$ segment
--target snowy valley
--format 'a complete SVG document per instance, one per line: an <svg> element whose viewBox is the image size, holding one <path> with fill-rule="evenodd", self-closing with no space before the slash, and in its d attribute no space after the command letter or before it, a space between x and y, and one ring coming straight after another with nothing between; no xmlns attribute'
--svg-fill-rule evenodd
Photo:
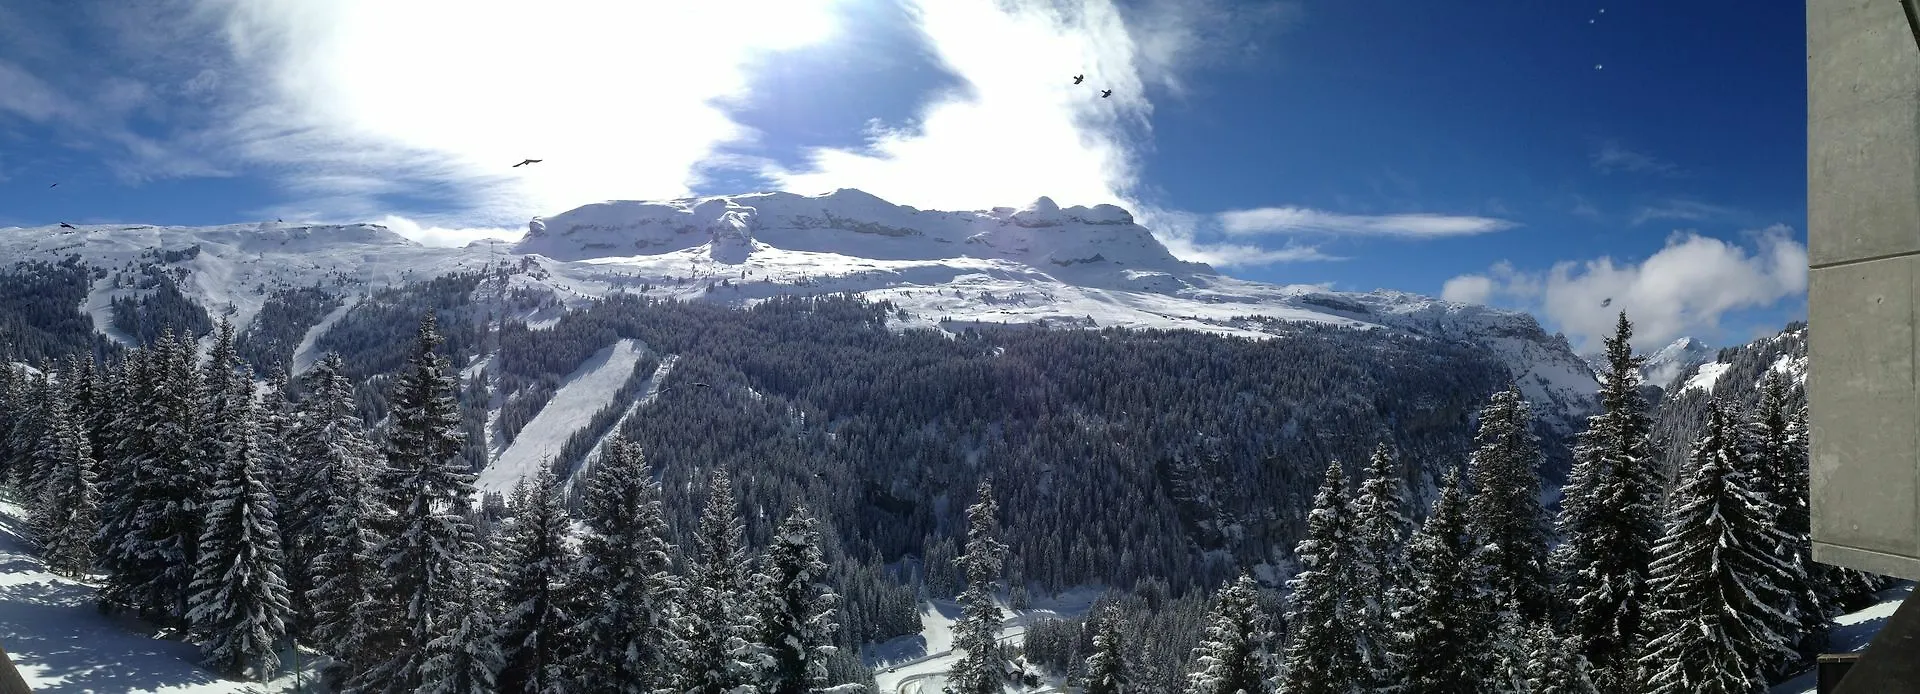
<svg viewBox="0 0 1920 694"><path fill-rule="evenodd" d="M1318 611L1365 597L1369 627L1470 619L1496 661L1456 653L1453 664L1489 672L1534 658L1583 663L1548 626L1547 538L1599 488L1575 448L1592 423L1641 417L1650 498L1686 492L1719 416L1773 418L1782 460L1805 444L1789 432L1805 372L1805 325L1717 355L1688 338L1650 355L1625 390L1601 387L1624 355L1582 356L1527 314L1391 291L1357 293L1244 281L1175 257L1124 209L1053 203L957 212L918 210L843 189L820 196L766 193L661 201L610 201L534 220L521 240L427 248L376 225L89 226L0 230L0 367L0 458L20 481L18 504L0 508L0 603L17 614L112 604L119 614L72 622L107 644L191 623L203 645L234 624L188 615L213 598L138 559L150 555L61 524L69 489L95 488L100 527L171 531L272 515L286 544L285 614L309 651L277 650L278 679L429 678L460 668L526 683L545 677L703 678L702 683L771 681L922 694L1004 678L1014 692L1068 691L1123 666L1154 692L1213 677L1195 656L1244 647L1204 627L1230 622L1294 669L1345 659L1296 645L1376 637L1316 631ZM325 626L345 618L326 579L380 551L438 567L359 594L412 593L436 601L451 644L390 624L364 663L361 643ZM106 690L128 671L36 644L54 632L0 624L0 640L40 687ZM1801 568L1786 611L1812 621L1874 609L1884 580ZM1488 562L1488 584L1513 602L1438 616L1465 577L1435 573L1467 559L1469 538L1538 554ZM179 664L193 649L171 641L140 651L141 685L157 691L223 691L231 682ZM207 481L211 521L130 492L154 465L175 465L154 479ZM1313 569L1349 531L1326 524L1348 512L1378 539L1343 578ZM599 638L651 644L638 670L598 672L579 658ZM594 614L567 662L527 639L561 629L526 615ZM465 556L421 559L397 539L439 532ZM672 638L620 631L607 624L673 620ZM548 610L549 583L594 596ZM1623 677L1625 665L1597 651L1593 677ZM458 600L423 581L463 580ZM1783 658L1767 674L1783 680L1798 664ZM1769 483L1739 493L1794 497ZM98 465L96 482L60 473ZM1779 624L1782 640L1819 630ZM1418 582L1389 594L1390 574ZM232 646L258 656L279 643Z"/></svg>

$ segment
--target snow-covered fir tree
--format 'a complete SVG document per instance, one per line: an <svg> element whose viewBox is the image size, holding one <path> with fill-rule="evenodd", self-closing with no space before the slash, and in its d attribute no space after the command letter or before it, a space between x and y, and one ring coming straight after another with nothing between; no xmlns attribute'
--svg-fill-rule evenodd
<svg viewBox="0 0 1920 694"><path fill-rule="evenodd" d="M271 677L279 666L277 653L291 609L286 583L274 499L261 458L261 444L251 399L237 396L221 414L223 421L218 450L222 456L213 486L206 495L205 520L199 544L188 617L193 632L200 641L209 666L227 675L257 674L262 680ZM242 383L228 385L237 390L249 387Z"/></svg>
<svg viewBox="0 0 1920 694"><path fill-rule="evenodd" d="M1495 591L1488 598L1500 600L1492 615L1493 626L1486 639L1484 657L1488 665L1484 689L1499 694L1530 694L1527 683L1527 668L1532 656L1529 648L1528 630L1517 599Z"/></svg>
<svg viewBox="0 0 1920 694"><path fill-rule="evenodd" d="M1521 616L1529 620L1546 617L1552 599L1548 568L1548 519L1540 502L1541 483L1539 473L1541 455L1537 439L1532 432L1532 409L1515 386L1495 394L1480 413L1476 447L1468 463L1469 485L1472 491L1468 506L1469 530L1483 555L1480 561L1486 568L1488 585L1502 598L1512 596Z"/></svg>
<svg viewBox="0 0 1920 694"><path fill-rule="evenodd" d="M188 598L198 556L198 544L205 515L204 496L210 488L218 458L210 458L199 437L202 416L200 379L196 376L197 349L190 336L163 334L149 363L151 386L138 408L146 441L139 458L133 461L137 502L133 532L118 539L132 546L126 552L149 565L139 572L145 583L133 588L131 603L151 620L179 624L186 620Z"/></svg>
<svg viewBox="0 0 1920 694"><path fill-rule="evenodd" d="M1390 446L1383 443L1375 449L1367 467L1367 475L1352 503L1352 606L1348 608L1356 638L1361 648L1364 688L1368 691L1390 691L1398 680L1392 655L1398 651L1392 617L1397 597L1392 589L1406 578L1403 548L1412 525L1404 511L1406 504L1401 465Z"/></svg>
<svg viewBox="0 0 1920 694"><path fill-rule="evenodd" d="M1272 634L1268 616L1260 604L1259 587L1249 574L1242 573L1235 581L1223 587L1216 597L1214 606L1206 618L1202 639L1193 652L1193 662L1185 694L1255 694L1266 692L1273 675Z"/></svg>
<svg viewBox="0 0 1920 694"><path fill-rule="evenodd" d="M1766 691L1765 665L1792 651L1781 631L1793 623L1775 607L1785 601L1778 582L1788 573L1784 560L1774 552L1786 540L1781 532L1767 523L1779 513L1742 472L1737 429L1719 401L1709 403L1707 428L1694 446L1683 483L1672 493L1666 533L1655 549L1650 585L1657 599L1657 610L1650 615L1651 633L1640 660L1643 690L1651 694L1755 694Z"/></svg>
<svg viewBox="0 0 1920 694"><path fill-rule="evenodd" d="M438 619L439 629L425 644L426 657L420 668L418 692L422 694L493 694L496 690L496 677L502 663L502 656L494 636L496 626L488 606L494 601L493 581L484 562L462 562L454 566L453 586L447 598L447 611Z"/></svg>
<svg viewBox="0 0 1920 694"><path fill-rule="evenodd" d="M1632 324L1621 313L1613 336L1605 338L1606 358L1599 399L1603 411L1591 417L1574 450L1574 463L1564 488L1556 529L1562 542L1553 555L1558 597L1570 628L1568 635L1577 638L1583 654L1592 665L1594 683L1601 692L1629 691L1635 676L1634 648L1639 643L1649 605L1648 573L1654 545L1662 533L1657 505L1661 492L1661 476L1648 441L1652 425L1647 404L1639 389L1641 360L1631 352Z"/></svg>
<svg viewBox="0 0 1920 694"><path fill-rule="evenodd" d="M12 481L20 490L22 500L29 506L37 502L46 473L58 448L48 442L49 426L53 413L52 409L61 391L59 383L53 376L49 363L43 363L41 372L32 377L24 394L26 401L20 411L21 421L16 424L12 437L15 449L20 452L12 468Z"/></svg>
<svg viewBox="0 0 1920 694"><path fill-rule="evenodd" d="M566 690L569 684L565 667L570 655L569 641L573 620L570 610L580 605L568 593L575 588L572 574L578 562L567 540L570 521L565 511L558 482L543 465L532 480L516 490L510 518L501 532L502 609L497 640L503 658L497 688L504 694L550 694Z"/></svg>
<svg viewBox="0 0 1920 694"><path fill-rule="evenodd" d="M369 542L376 518L371 511L368 483L378 464L378 455L359 416L353 385L344 372L344 361L331 352L321 358L302 376L301 383L306 396L296 406L287 427L285 484L289 489L282 515L287 525L282 527L290 568L289 584L302 593L295 603L301 609L302 622L310 622L323 610L305 603L324 579L331 575L317 558L324 552L336 552L334 561L340 561L344 550L363 557L371 546L357 543ZM352 548L335 547L335 522L357 528ZM336 518L336 511L352 515ZM350 476L351 484L340 481ZM354 584L364 587L359 578Z"/></svg>
<svg viewBox="0 0 1920 694"><path fill-rule="evenodd" d="M90 413L78 408L72 393L82 380L69 378L50 390L51 397L46 403L45 430L35 464L43 468L39 495L32 505L31 523L49 571L70 576L80 576L92 568L94 543L100 509L96 467L80 423ZM81 375L70 369L69 377Z"/></svg>
<svg viewBox="0 0 1920 694"><path fill-rule="evenodd" d="M967 509L968 535L965 552L961 559L968 585L959 598L963 619L955 626L954 646L965 653L950 669L946 691L950 694L998 694L1002 689L1007 670L1007 658L997 641L1004 613L994 599L994 585L1001 575L1008 548L998 538L998 511L990 481L983 481L978 488L976 502Z"/></svg>
<svg viewBox="0 0 1920 694"><path fill-rule="evenodd" d="M1132 691L1132 669L1129 665L1127 650L1123 635L1125 625L1124 616L1117 605L1109 604L1098 616L1092 640L1093 651L1085 660L1082 678L1082 694L1127 694Z"/></svg>
<svg viewBox="0 0 1920 694"><path fill-rule="evenodd" d="M1361 688L1369 679L1356 631L1364 616L1350 611L1356 605L1353 524L1348 505L1344 475L1339 461L1329 464L1308 516L1306 536L1294 550L1302 569L1289 583L1287 623L1289 631L1281 677L1282 689L1292 694L1343 694Z"/></svg>
<svg viewBox="0 0 1920 694"><path fill-rule="evenodd" d="M1573 638L1559 636L1550 624L1544 621L1535 624L1527 636L1526 646L1528 654L1524 694L1598 694L1588 674L1588 667Z"/></svg>
<svg viewBox="0 0 1920 694"><path fill-rule="evenodd" d="M583 502L585 533L581 541L579 580L582 609L577 616L579 646L573 666L578 691L598 691L616 694L648 694L675 684L676 666L685 660L684 649L673 626L676 605L682 592L670 572L672 548L662 511L659 487L638 445L616 436L604 444L603 455L590 470Z"/></svg>
<svg viewBox="0 0 1920 694"><path fill-rule="evenodd" d="M712 472L704 508L696 533L694 555L689 566L687 583L689 608L682 622L689 660L682 665L687 694L726 694L744 686L755 685L766 665L758 639L757 616L753 608L752 565L745 543L744 528L738 516L730 479L724 470Z"/></svg>
<svg viewBox="0 0 1920 694"><path fill-rule="evenodd" d="M102 472L100 484L102 498L100 524L96 537L97 563L104 573L104 582L96 596L103 611L146 610L142 589L152 581L159 568L155 558L142 552L147 546L140 536L143 531L140 514L146 493L150 493L153 481L142 468L152 444L143 407L152 397L151 349L136 349L126 353L117 367L113 387L114 409L108 429L110 445L100 461Z"/></svg>
<svg viewBox="0 0 1920 694"><path fill-rule="evenodd" d="M1445 694L1478 692L1488 671L1486 637L1493 626L1493 612L1478 560L1481 554L1473 551L1458 470L1449 470L1427 518L1409 541L1406 551L1410 577L1396 617L1405 651L1399 654L1402 691L1408 694Z"/></svg>
<svg viewBox="0 0 1920 694"><path fill-rule="evenodd" d="M419 329L407 366L397 377L390 409L386 467L380 472L378 485L387 504L393 509L392 523L376 553L392 585L385 597L390 603L379 632L378 647L387 659L366 674L366 682L378 682L389 690L412 691L424 686L423 671L430 641L445 634L463 614L467 562L477 558L476 535L467 513L474 491L473 474L460 456L465 437L457 401L457 374L437 350L442 341L430 311Z"/></svg>
<svg viewBox="0 0 1920 694"><path fill-rule="evenodd" d="M387 595L387 580L375 553L381 542L375 529L385 524L386 507L378 501L371 477L373 460L355 455L342 455L312 464L329 466L326 500L315 537L318 545L312 564L313 587L308 590L307 601L315 644L332 656L336 664L327 674L328 680L339 687L351 676L371 670L385 654L379 651L376 630L386 617L379 613L387 607L379 596ZM339 421L344 426L357 426L357 421ZM350 438L359 435L335 432Z"/></svg>
<svg viewBox="0 0 1920 694"><path fill-rule="evenodd" d="M833 643L837 628L834 605L840 600L825 583L828 567L822 558L819 524L804 506L793 509L774 531L759 577L761 589L759 626L768 661L759 687L761 694L809 694L827 685L829 675L827 661L837 650Z"/></svg>
<svg viewBox="0 0 1920 694"><path fill-rule="evenodd" d="M1750 444L1752 483L1778 510L1773 523L1785 540L1773 552L1780 557L1787 572L1779 587L1786 598L1781 610L1795 619L1789 637L1803 656L1812 652L1823 642L1828 622L1828 603L1816 574L1816 565L1811 556L1809 492L1809 474L1804 437L1795 425L1795 410L1789 405L1790 390L1786 379L1776 370L1770 369L1762 385L1762 398L1747 431L1754 440ZM1805 659L1798 658L1782 663L1783 668Z"/></svg>
<svg viewBox="0 0 1920 694"><path fill-rule="evenodd" d="M25 374L10 363L0 362L0 483L13 479L14 460L17 454L12 438L12 433L21 416L20 410L27 398L24 390Z"/></svg>

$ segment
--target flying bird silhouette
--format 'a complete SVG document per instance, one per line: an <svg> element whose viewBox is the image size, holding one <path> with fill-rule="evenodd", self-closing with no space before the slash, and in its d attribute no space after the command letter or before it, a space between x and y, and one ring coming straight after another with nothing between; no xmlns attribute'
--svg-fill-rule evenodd
<svg viewBox="0 0 1920 694"><path fill-rule="evenodd" d="M69 229L77 229L72 225L68 223L62 222L58 225L62 228Z"/></svg>
<svg viewBox="0 0 1920 694"><path fill-rule="evenodd" d="M1101 90L1101 98L1107 98L1111 96L1113 90L1107 89L1109 90Z"/></svg>
<svg viewBox="0 0 1920 694"><path fill-rule="evenodd" d="M56 183L51 184L49 187L50 189L58 186L60 184L56 182Z"/></svg>
<svg viewBox="0 0 1920 694"><path fill-rule="evenodd" d="M530 164L539 163L544 160L536 159L526 159L521 162L513 165L509 168L515 168L526 165Z"/></svg>
<svg viewBox="0 0 1920 694"><path fill-rule="evenodd" d="M1084 75L1077 75L1073 77L1073 84L1078 85L1082 83L1084 79Z"/></svg>
<svg viewBox="0 0 1920 694"><path fill-rule="evenodd" d="M1605 299L1602 303L1602 307L1610 307L1612 300L1610 297Z"/></svg>

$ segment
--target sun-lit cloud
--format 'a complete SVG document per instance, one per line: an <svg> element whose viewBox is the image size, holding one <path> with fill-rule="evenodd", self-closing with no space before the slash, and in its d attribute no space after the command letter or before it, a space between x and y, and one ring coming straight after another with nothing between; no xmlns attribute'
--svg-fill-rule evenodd
<svg viewBox="0 0 1920 694"><path fill-rule="evenodd" d="M1419 213L1380 215L1353 215L1296 207L1273 207L1225 212L1219 215L1224 230L1229 234L1239 236L1274 234L1320 233L1338 235L1379 236L1409 238L1434 238L1478 235L1513 228L1517 223L1497 218Z"/></svg>
<svg viewBox="0 0 1920 694"><path fill-rule="evenodd" d="M375 222L404 237L424 245L447 247L461 247L477 241L490 239L504 241L516 241L525 234L526 228L451 228L423 225L412 219L388 214Z"/></svg>
<svg viewBox="0 0 1920 694"><path fill-rule="evenodd" d="M1442 293L1446 299L1475 303L1504 303L1536 311L1566 333L1580 351L1594 350L1602 337L1611 334L1618 312L1625 311L1635 324L1635 347L1645 349L1661 346L1680 336L1697 336L1718 331L1720 318L1732 311L1770 307L1805 294L1808 274L1806 248L1786 225L1776 225L1745 234L1751 243L1743 245L1684 231L1670 236L1662 249L1637 264L1604 256L1593 260L1559 262L1545 272L1522 272L1503 262L1485 272L1458 276L1448 281Z"/></svg>
<svg viewBox="0 0 1920 694"><path fill-rule="evenodd" d="M835 30L835 0L712 0L696 3L611 3L565 0L536 3L340 0L334 2L206 0L219 14L239 79L220 79L236 90L226 131L238 158L277 170L290 189L353 212L355 199L436 198L468 223L505 224L607 198L660 198L687 195L702 162L723 145L751 141L755 133L732 120L721 102L743 95L755 60L829 39ZM509 164L531 157L544 162L512 169Z"/></svg>

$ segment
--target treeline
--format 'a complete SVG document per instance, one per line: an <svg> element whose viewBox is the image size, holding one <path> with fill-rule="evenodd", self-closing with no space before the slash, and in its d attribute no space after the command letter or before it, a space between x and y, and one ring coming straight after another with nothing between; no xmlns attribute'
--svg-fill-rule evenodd
<svg viewBox="0 0 1920 694"><path fill-rule="evenodd" d="M208 666L230 676L267 678L281 668L283 650L294 641L328 654L327 678L339 691L512 692L804 692L872 682L853 654L835 647L839 598L831 591L820 522L802 505L755 510L778 519L757 553L746 540L727 474L711 474L690 551L673 542L656 475L636 444L614 439L587 477L580 517L569 516L550 474L521 485L498 523L473 510L473 475L460 455L459 383L429 314L391 387L387 421L377 437L362 422L344 360L329 354L299 381L258 387L235 349L233 328L223 323L204 358L189 338L165 333L152 345L105 364L75 356L61 368L32 373L7 366L0 376L0 479L28 509L33 536L51 571L101 577L100 607L180 630L203 649Z"/></svg>
<svg viewBox="0 0 1920 694"><path fill-rule="evenodd" d="M1710 401L1675 488L1663 496L1664 478L1624 314L1608 346L1600 413L1588 420L1557 517L1541 508L1538 444L1526 430L1527 408L1517 390L1498 394L1481 412L1475 450L1464 470L1450 470L1424 521L1412 529L1394 452L1384 445L1371 458L1356 488L1339 462L1328 466L1312 508L1282 614L1263 606L1260 586L1246 574L1216 595L1180 689L1191 694L1363 692L1495 692L1511 694L1765 692L1769 683L1806 667L1821 647L1831 618L1886 585L1883 578L1814 563L1809 550L1805 400L1777 371L1763 378L1758 401L1746 409ZM1090 693L1134 691L1169 666L1164 636L1129 625L1164 614L1191 615L1190 603L1161 610L1128 609L1122 600L1099 609L1097 618L1028 631L1029 656L1068 673Z"/></svg>
<svg viewBox="0 0 1920 694"><path fill-rule="evenodd" d="M82 263L75 256L59 263L32 261L17 263L0 278L0 364L11 362L30 363L62 359L69 355L90 353L103 357L116 349L105 337L96 335L91 319L79 309L85 304L92 281L106 275Z"/></svg>

